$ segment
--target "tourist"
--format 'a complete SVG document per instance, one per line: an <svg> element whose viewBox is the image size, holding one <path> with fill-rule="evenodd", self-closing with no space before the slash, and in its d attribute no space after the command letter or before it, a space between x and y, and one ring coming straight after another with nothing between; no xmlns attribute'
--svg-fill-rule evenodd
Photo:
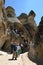
<svg viewBox="0 0 43 65"><path fill-rule="evenodd" d="M16 53L17 49L17 45L16 44L18 43L15 42L14 44L14 41L12 45L14 46L12 46L13 50L13 55L12 60L14 60L14 57L16 61L17 59L17 51Z"/></svg>
<svg viewBox="0 0 43 65"><path fill-rule="evenodd" d="M20 44L17 44L17 55L21 54L21 48Z"/></svg>
<svg viewBox="0 0 43 65"><path fill-rule="evenodd" d="M22 54L24 51L23 52L24 48L24 47L22 43L20 43L21 51Z"/></svg>

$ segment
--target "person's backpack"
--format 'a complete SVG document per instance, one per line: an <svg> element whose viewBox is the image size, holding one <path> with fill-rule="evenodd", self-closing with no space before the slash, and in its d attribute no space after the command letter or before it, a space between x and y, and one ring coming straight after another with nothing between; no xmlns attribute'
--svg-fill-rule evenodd
<svg viewBox="0 0 43 65"><path fill-rule="evenodd" d="M13 50L16 51L17 50L17 46L15 45L13 45Z"/></svg>

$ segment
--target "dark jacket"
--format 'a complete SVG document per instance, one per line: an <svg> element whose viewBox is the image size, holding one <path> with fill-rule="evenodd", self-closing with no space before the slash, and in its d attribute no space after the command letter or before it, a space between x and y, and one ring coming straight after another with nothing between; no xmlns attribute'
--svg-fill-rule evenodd
<svg viewBox="0 0 43 65"><path fill-rule="evenodd" d="M17 50L17 46L16 45L12 45L12 48L15 52Z"/></svg>

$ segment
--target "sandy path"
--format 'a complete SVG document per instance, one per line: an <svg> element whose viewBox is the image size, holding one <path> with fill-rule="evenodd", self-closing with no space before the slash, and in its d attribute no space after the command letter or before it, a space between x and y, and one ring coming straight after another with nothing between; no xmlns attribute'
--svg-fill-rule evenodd
<svg viewBox="0 0 43 65"><path fill-rule="evenodd" d="M0 65L38 65L36 64L29 60L31 59L28 59L27 54L27 53L22 54L19 56L18 56L17 60L8 60L12 58L12 54L8 54L4 52L0 51Z"/></svg>

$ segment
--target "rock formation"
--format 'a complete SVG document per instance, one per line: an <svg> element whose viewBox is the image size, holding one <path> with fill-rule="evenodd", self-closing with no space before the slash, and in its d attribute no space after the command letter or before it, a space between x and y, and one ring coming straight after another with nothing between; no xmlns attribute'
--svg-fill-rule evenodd
<svg viewBox="0 0 43 65"><path fill-rule="evenodd" d="M37 55L39 59L43 59L43 15L39 24L38 29L35 35L35 43L37 54Z"/></svg>
<svg viewBox="0 0 43 65"><path fill-rule="evenodd" d="M34 44L31 44L30 47L29 55L30 59L36 62L40 62L40 65L42 65L43 65L43 16L42 17L38 27L34 37ZM41 63L42 63L42 64L41 64Z"/></svg>
<svg viewBox="0 0 43 65"><path fill-rule="evenodd" d="M33 38L33 37L35 34L37 27L35 20L34 21L35 13L32 11L30 11L29 15L28 15L24 13L21 14L18 18L26 29L27 30L29 35L30 35L31 41ZM33 17L33 15L34 15L34 16Z"/></svg>
<svg viewBox="0 0 43 65"><path fill-rule="evenodd" d="M6 39L3 40L3 37L5 35L5 27L3 21L5 21L3 20L3 13L2 10L4 6L5 0L0 0L0 50L2 46L4 43L3 42L5 42ZM5 37L4 38L5 38ZM3 41L2 40L3 40Z"/></svg>
<svg viewBox="0 0 43 65"><path fill-rule="evenodd" d="M15 39L17 38L21 39L21 36L18 37L18 33L17 35L14 30L16 30L16 29L20 31L22 36L23 35L26 36L24 37L29 39L27 30L25 28L22 24L18 19L16 16L15 11L11 6L8 6L6 9L4 6L5 2L6 1L2 0L2 5L0 0L0 7L1 5L0 9L1 7L0 12L0 49L7 50L5 51L10 51L10 48L12 39L16 40ZM4 38L4 39L3 40L3 38ZM21 40L19 40L19 41L20 41ZM18 39L17 39L17 40L18 40Z"/></svg>
<svg viewBox="0 0 43 65"><path fill-rule="evenodd" d="M26 19L27 21L27 14L23 13L22 12L20 16L18 16L18 18L22 24L25 23Z"/></svg>

